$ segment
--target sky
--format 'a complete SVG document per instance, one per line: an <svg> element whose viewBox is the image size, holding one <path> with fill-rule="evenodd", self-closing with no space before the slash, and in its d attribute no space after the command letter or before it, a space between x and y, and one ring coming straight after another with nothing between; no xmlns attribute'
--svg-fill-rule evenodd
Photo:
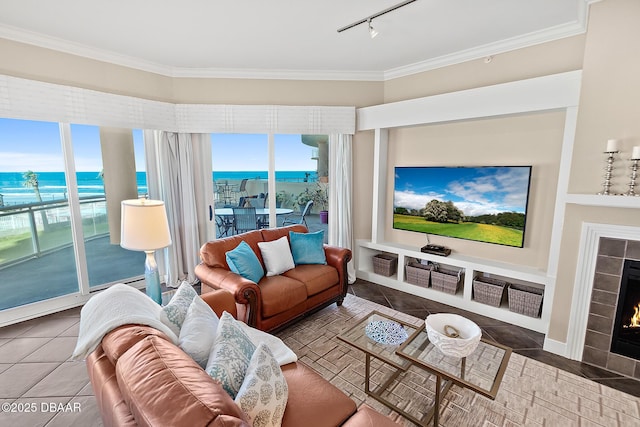
<svg viewBox="0 0 640 427"><path fill-rule="evenodd" d="M467 216L473 216L485 214L494 214L507 211L524 213L526 209L529 181L530 167L526 166L517 167L401 167L395 168L394 207L402 207L414 209L422 209L431 200L450 201Z"/></svg>
<svg viewBox="0 0 640 427"><path fill-rule="evenodd" d="M38 172L63 171L63 158L58 123L0 118L0 172L23 172L27 170ZM225 171L267 171L267 134L212 134L212 162L214 170ZM76 171L98 171L102 169L99 135L99 127L95 126L71 124L71 133ZM277 170L309 171L316 170L316 161L311 159L312 147L302 144L299 135L275 135L276 165ZM142 130L133 130L136 170L141 171L145 170Z"/></svg>

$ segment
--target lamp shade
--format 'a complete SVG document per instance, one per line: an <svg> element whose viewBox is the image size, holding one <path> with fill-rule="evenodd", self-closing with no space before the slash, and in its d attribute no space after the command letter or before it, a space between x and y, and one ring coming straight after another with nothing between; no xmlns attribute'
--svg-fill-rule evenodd
<svg viewBox="0 0 640 427"><path fill-rule="evenodd" d="M133 199L122 201L121 220L121 247L131 250L144 251L150 251L163 248L172 244L164 202L157 200Z"/></svg>

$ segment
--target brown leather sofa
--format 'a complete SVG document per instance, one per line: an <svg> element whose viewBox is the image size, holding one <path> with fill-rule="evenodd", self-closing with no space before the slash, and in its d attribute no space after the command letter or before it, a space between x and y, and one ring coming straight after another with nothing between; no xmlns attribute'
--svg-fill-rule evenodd
<svg viewBox="0 0 640 427"><path fill-rule="evenodd" d="M306 233L307 229L303 224L277 228L257 230L208 242L201 247L200 253L201 263L195 267L195 274L202 283L202 295L215 289L226 289L235 296L239 318L251 326L264 331L274 331L304 316L327 306L334 302L341 305L347 291L348 281L346 266L352 255L349 249L326 245L324 247L327 265L299 265L281 275L266 277L255 283L231 271L226 260L226 253L237 247L241 241L247 242L258 258L264 269L264 263L258 243L275 240L284 236L289 236L289 231Z"/></svg>
<svg viewBox="0 0 640 427"><path fill-rule="evenodd" d="M143 325L124 325L106 334L100 345L86 360L90 378L104 425L109 426L156 426L160 427L179 426L248 426L245 416L227 393L192 359L158 330ZM310 368L299 362L283 365L282 370L288 385L288 399L282 423L283 427L328 427L335 426L358 427L399 427L396 423L374 410L364 405L358 410L352 400ZM223 290L208 293L202 297L220 316L225 310L236 316L234 297L229 293Z"/></svg>

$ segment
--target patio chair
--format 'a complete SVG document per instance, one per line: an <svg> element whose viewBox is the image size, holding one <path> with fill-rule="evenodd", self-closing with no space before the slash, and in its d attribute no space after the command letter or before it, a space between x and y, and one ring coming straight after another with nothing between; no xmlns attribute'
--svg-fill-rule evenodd
<svg viewBox="0 0 640 427"><path fill-rule="evenodd" d="M305 220L306 215L310 212L313 206L313 201L311 200L307 202L307 203L301 214L290 214L284 217L283 221L282 226L290 224L303 224L307 227L306 218Z"/></svg>
<svg viewBox="0 0 640 427"><path fill-rule="evenodd" d="M258 228L258 222L255 207L233 207L233 226L236 233L240 233L248 231L255 230Z"/></svg>
<svg viewBox="0 0 640 427"><path fill-rule="evenodd" d="M217 230L217 238L224 236L229 236L229 230L233 230L234 226L233 222L233 218L229 218L225 216L218 215L217 214L215 218Z"/></svg>
<svg viewBox="0 0 640 427"><path fill-rule="evenodd" d="M242 179L239 187L234 193L236 199L238 199L243 196L248 197L249 195L247 190L246 189L248 179L244 178L246 179Z"/></svg>

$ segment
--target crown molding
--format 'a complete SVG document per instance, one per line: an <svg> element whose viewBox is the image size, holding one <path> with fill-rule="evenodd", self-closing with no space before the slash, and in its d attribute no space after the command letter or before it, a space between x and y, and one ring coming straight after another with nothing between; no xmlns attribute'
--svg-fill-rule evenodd
<svg viewBox="0 0 640 427"><path fill-rule="evenodd" d="M0 38L11 40L86 58L139 70L176 78L214 78L300 80L334 80L357 81L382 81L384 74L380 71L350 71L328 70L302 70L240 69L194 68L167 66L104 50L94 48L81 44L5 25L0 25Z"/></svg>
<svg viewBox="0 0 640 427"><path fill-rule="evenodd" d="M218 78L241 79L263 79L286 80L333 80L337 81L341 80L348 81L382 81L384 77L384 72L372 71L350 71L328 70L291 70L283 69L279 70L255 69L225 69L203 68L174 68L170 77L185 78Z"/></svg>
<svg viewBox="0 0 640 427"><path fill-rule="evenodd" d="M384 81L390 80L436 69L507 52L532 46L560 39L585 33L586 29L581 23L572 23L533 33L489 44L424 61L388 70L384 72Z"/></svg>
<svg viewBox="0 0 640 427"><path fill-rule="evenodd" d="M488 44L449 55L394 68L385 71L341 70L303 70L271 69L236 69L172 67L88 46L6 25L0 25L0 37L22 43L29 44L82 57L175 78L219 78L242 79L293 80L369 81L386 81L489 56L584 33L587 25L589 5L602 0L583 0L580 4L579 15L577 21L542 31L536 32L502 41Z"/></svg>

